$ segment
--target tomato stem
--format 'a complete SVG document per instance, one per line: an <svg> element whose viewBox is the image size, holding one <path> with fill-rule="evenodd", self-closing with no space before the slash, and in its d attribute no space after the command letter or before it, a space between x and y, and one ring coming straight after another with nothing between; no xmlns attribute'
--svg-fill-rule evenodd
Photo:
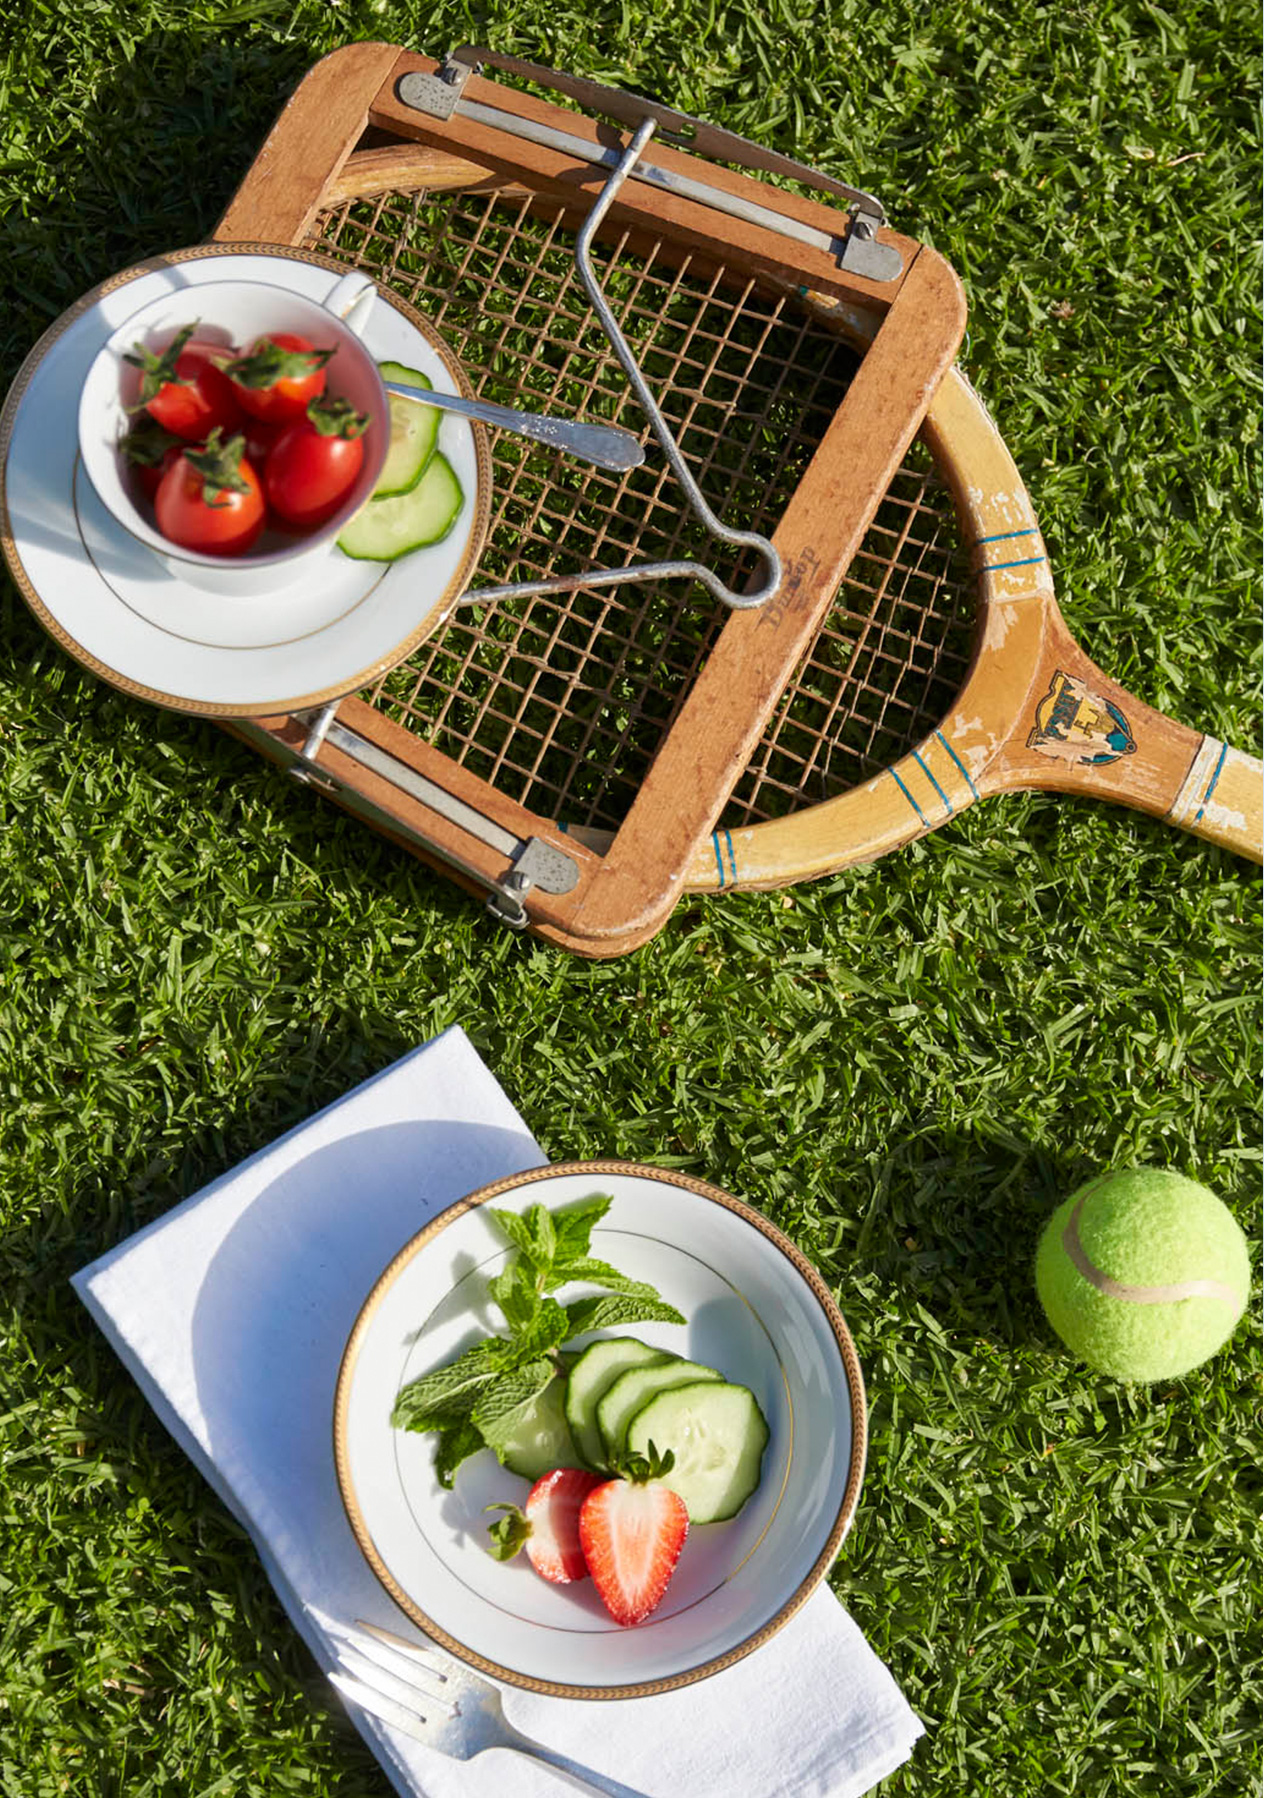
<svg viewBox="0 0 1264 1798"><path fill-rule="evenodd" d="M335 437L350 440L360 436L367 430L370 420L368 413L358 413L345 398L336 398L325 395L314 398L306 407L306 418L322 436Z"/></svg>
<svg viewBox="0 0 1264 1798"><path fill-rule="evenodd" d="M124 353L123 360L142 371L139 401L130 411L142 410L166 384L191 385L177 376L176 367L181 354L197 328L198 320L181 330L163 352L155 353L140 342L135 343L131 352Z"/></svg>
<svg viewBox="0 0 1264 1798"><path fill-rule="evenodd" d="M258 340L247 354L225 364L225 372L240 386L251 390L271 388L283 380L302 380L322 369L336 352L336 346L321 350L315 349L300 351L288 350L265 337Z"/></svg>
<svg viewBox="0 0 1264 1798"><path fill-rule="evenodd" d="M241 474L241 464L245 449L245 437L239 434L223 442L221 428L212 431L201 449L185 449L184 458L202 477L204 502L211 508L228 504L221 496L228 492L250 493L252 484Z"/></svg>

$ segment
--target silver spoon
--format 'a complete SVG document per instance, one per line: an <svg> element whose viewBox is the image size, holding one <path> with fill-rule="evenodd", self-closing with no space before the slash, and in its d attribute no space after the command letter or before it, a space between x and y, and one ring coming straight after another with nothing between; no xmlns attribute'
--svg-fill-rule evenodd
<svg viewBox="0 0 1264 1798"><path fill-rule="evenodd" d="M391 380L385 383L387 391L510 431L540 442L598 466L621 472L640 466L644 460L644 448L632 433L622 428L514 410L494 403L433 391Z"/></svg>

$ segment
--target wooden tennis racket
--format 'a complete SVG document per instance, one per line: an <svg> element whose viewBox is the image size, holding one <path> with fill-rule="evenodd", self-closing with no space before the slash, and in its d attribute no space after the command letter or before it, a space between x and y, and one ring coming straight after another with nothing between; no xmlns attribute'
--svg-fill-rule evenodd
<svg viewBox="0 0 1264 1798"><path fill-rule="evenodd" d="M933 398L920 435L933 467L904 471L888 495L889 519L872 530L819 637L752 759L719 828L691 860L685 882L690 891L777 887L876 859L949 821L980 798L1009 791L1042 789L1106 800L1136 808L1259 863L1263 859L1264 767L1259 760L1150 709L1102 672L1075 642L1057 606L1048 556L1030 499L995 425L960 368L953 367ZM942 702L942 718L905 753L877 764L898 732L899 716ZM939 702L926 695L925 672L934 663ZM972 626L968 660L956 633L967 619ZM882 690L875 693L868 671L886 663Z"/></svg>
<svg viewBox="0 0 1264 1798"><path fill-rule="evenodd" d="M695 587L605 586L460 611L403 666L329 716L236 722L228 727L493 903L501 917L588 956L622 954L655 934L682 892L785 885L874 858L922 836L987 794L1040 786L1128 803L1259 861L1261 764L1140 704L1091 664L1062 622L1034 510L996 429L953 361L965 317L956 280L938 257L865 215L706 164L720 202L696 198L698 158L651 142L654 160L677 185L621 192L601 235L601 282L696 478L727 522L770 534L788 571L783 591L759 611L726 614ZM219 239L288 242L370 271L439 328L484 397L541 409L573 407L638 428L625 377L576 279L570 251L600 181L593 150L616 155L628 133L473 75L446 119L408 103L408 79L445 80L438 64L385 45L357 45L321 63L296 92L219 227ZM479 583L708 552L664 470L597 478L510 448L497 443L493 522ZM834 247L870 240L893 254L897 273L819 250L820 233ZM731 215L734 202L789 221L784 230ZM591 85L550 77L572 99L591 102ZM692 147L727 156L734 140L699 143Z"/></svg>

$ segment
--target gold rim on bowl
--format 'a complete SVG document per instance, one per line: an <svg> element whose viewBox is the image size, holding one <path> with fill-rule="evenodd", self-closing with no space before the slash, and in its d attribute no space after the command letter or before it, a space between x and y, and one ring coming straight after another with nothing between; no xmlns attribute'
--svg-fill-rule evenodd
<svg viewBox="0 0 1264 1798"><path fill-rule="evenodd" d="M352 1531L373 1573L403 1612L430 1638L465 1663L497 1679L541 1694L578 1699L605 1700L651 1696L680 1688L719 1673L761 1647L799 1611L829 1571L855 1514L864 1471L867 1443L866 1398L858 1354L844 1318L820 1274L787 1237L756 1210L712 1184L650 1165L612 1160L555 1163L498 1180L453 1203L403 1246L376 1282L362 1306L343 1353L335 1394L333 1421L334 1459L341 1496ZM415 1256L461 1216L512 1191L563 1176L640 1178L678 1187L717 1204L746 1221L791 1263L816 1298L835 1339L847 1382L852 1436L850 1464L844 1493L825 1542L811 1568L772 1617L748 1637L715 1658L669 1676L617 1686L583 1686L539 1678L505 1666L466 1646L423 1611L391 1574L373 1540L355 1492L347 1450L347 1426L351 1389L360 1347L386 1293Z"/></svg>

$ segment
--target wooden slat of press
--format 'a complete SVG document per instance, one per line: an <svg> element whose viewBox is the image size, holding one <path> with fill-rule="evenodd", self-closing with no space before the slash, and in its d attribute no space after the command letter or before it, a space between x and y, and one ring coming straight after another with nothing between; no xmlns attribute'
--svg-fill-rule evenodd
<svg viewBox="0 0 1264 1798"><path fill-rule="evenodd" d="M906 255L905 286L917 272L896 334L882 333L870 378L859 380L818 452L776 536L787 563L787 590L765 614L735 614L728 620L713 656L616 840L619 854L603 864L584 858L579 889L564 899L542 895L537 902L540 933L588 955L620 954L651 935L672 907L690 852L709 830L819 618L921 416L926 400L957 346L964 316L959 287L941 260L904 239L895 239ZM221 224L220 235L298 242L327 198L367 119L515 178L528 165L530 183L557 191L574 205L600 171L576 170L573 162L511 139L513 161L506 159L504 134L463 127L449 145L393 97L398 77L412 68L435 68L429 59L395 54L373 100L362 110L367 74L380 63L338 52L313 71L282 115L266 145L273 179L249 175ZM620 219L630 213L641 228L693 247L710 261L718 252L752 270L775 273L781 286L797 272L819 292L845 293L877 307L898 290L843 276L826 255L651 189L629 185L620 197ZM433 760L432 778L493 816L507 802L481 781L403 732L411 765ZM836 229L838 214L726 171L707 169L722 184ZM610 135L586 120L484 82L490 102L547 119L596 142ZM503 860L465 839L445 843L453 828L427 814L425 831L495 880L504 874ZM698 164L657 144L655 156L697 172ZM541 821L523 813L517 834L550 834ZM340 140L336 142L325 101L337 90ZM367 794L371 777L354 770L355 784ZM928 300L935 317L911 317ZM377 800L399 812L386 788ZM290 163L290 179L274 178Z"/></svg>
<svg viewBox="0 0 1264 1798"><path fill-rule="evenodd" d="M359 199L372 199L381 194L424 187L436 191L458 188L478 190L483 183L507 199L531 192L524 184L505 181L500 175L475 162L423 144L412 142L379 146L354 152L335 176L326 185L322 205L331 206Z"/></svg>
<svg viewBox="0 0 1264 1798"><path fill-rule="evenodd" d="M308 73L286 104L211 237L216 241L246 240L294 245L301 241L323 201L328 184L335 179L365 129L369 108L398 58L396 45L368 42L349 45L327 56Z"/></svg>
<svg viewBox="0 0 1264 1798"><path fill-rule="evenodd" d="M850 297L863 304L893 300L920 247L912 240L881 229L878 240L900 249L905 269L895 281L879 283L840 269L832 254L660 189L629 180L619 195L620 217L672 235L675 240L714 256L718 244L735 264L749 271L777 275L794 268L801 282L831 297ZM438 66L430 57L403 53L370 108L370 123L503 171L509 177L520 173L573 199L577 192L594 199L609 171L464 118L459 109L449 121L438 121L401 103L396 92L401 77L415 71L433 73ZM839 236L846 222L842 211L677 151L652 138L645 154L656 163ZM469 99L546 124L597 145L625 147L628 134L475 75L463 91Z"/></svg>
<svg viewBox="0 0 1264 1798"><path fill-rule="evenodd" d="M943 259L923 249L773 535L786 570L783 590L763 608L729 617L575 916L574 935L589 940L647 933L675 902L691 858L711 829L821 621L878 505L910 444L938 382L951 365L964 328L965 304L960 282Z"/></svg>
<svg viewBox="0 0 1264 1798"><path fill-rule="evenodd" d="M498 202L524 204L529 214L550 223L559 218L577 232L590 210L591 197L573 192L566 198L554 190L507 178L502 172L415 141L355 151L326 189L322 208L332 208L356 200L369 200L395 192L408 193L422 190L430 194L459 190L464 193L493 195ZM750 286L752 278L718 255L713 244L709 254L700 247L690 247L688 268L695 282L715 282L739 294ZM603 235L617 238L621 254L651 262L660 256L664 233L645 224L631 227L616 206L613 226ZM761 284L765 291L802 285L784 270L778 279L766 274Z"/></svg>
<svg viewBox="0 0 1264 1798"><path fill-rule="evenodd" d="M961 289L945 263L904 240L906 267L902 285L913 284L901 325L865 379L864 368L793 501L775 538L788 563L786 591L760 614L730 618L598 873L576 909L573 946L588 945L645 931L670 910L691 853L710 829L760 735L918 425L935 384L954 356L965 320ZM718 240L727 259L755 272L770 267L784 283L788 265L814 286L871 297L875 284L842 275L826 254L641 185L627 184L619 196L619 223L629 217L714 256ZM576 170L573 160L456 117L441 128L401 105L394 92L403 61L371 111L373 121L488 163L530 168L530 177L565 193L592 186L591 171ZM545 122L558 123L557 108L472 80L468 95ZM769 204L771 191L747 178L707 168L708 179ZM812 202L795 201L794 214L837 230L838 215ZM612 135L582 118L563 115L564 127L596 143ZM699 165L656 144L655 157L696 173ZM427 59L415 58L410 66L433 69ZM776 191L775 204L794 198Z"/></svg>

